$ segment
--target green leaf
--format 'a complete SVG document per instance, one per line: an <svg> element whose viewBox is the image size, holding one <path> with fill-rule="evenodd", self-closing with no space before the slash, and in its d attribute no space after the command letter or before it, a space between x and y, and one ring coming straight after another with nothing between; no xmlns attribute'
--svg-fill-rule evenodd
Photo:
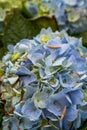
<svg viewBox="0 0 87 130"><path fill-rule="evenodd" d="M2 130L2 124L1 126L2 122L2 117L3 117L5 113L4 109L4 105L0 103L0 130Z"/></svg>
<svg viewBox="0 0 87 130"><path fill-rule="evenodd" d="M0 47L0 60L1 60L6 51L6 48L4 47Z"/></svg>
<svg viewBox="0 0 87 130"><path fill-rule="evenodd" d="M55 19L52 17L46 17L46 16L35 18L37 19L26 19L17 8L16 10L13 10L15 11L11 14L12 16L7 24L5 28L5 34L4 32L3 42L6 47L9 44L15 44L20 41L20 40L24 38L28 38L30 39L37 35L40 31L42 28L46 28L51 27L53 31L56 31L58 28L58 26Z"/></svg>
<svg viewBox="0 0 87 130"><path fill-rule="evenodd" d="M73 35L77 37L79 38L82 37L82 41L84 46L87 47L87 29L85 32L78 34Z"/></svg>
<svg viewBox="0 0 87 130"><path fill-rule="evenodd" d="M24 17L29 18L33 18L32 14L30 13L28 9L27 10L25 3L26 5L26 0L22 1L21 13L22 13Z"/></svg>
<svg viewBox="0 0 87 130"><path fill-rule="evenodd" d="M49 125L47 120L43 119L44 120L41 120L40 124L43 128L43 126L48 126Z"/></svg>
<svg viewBox="0 0 87 130"><path fill-rule="evenodd" d="M87 130L87 120L86 120L81 128L77 129L80 130Z"/></svg>

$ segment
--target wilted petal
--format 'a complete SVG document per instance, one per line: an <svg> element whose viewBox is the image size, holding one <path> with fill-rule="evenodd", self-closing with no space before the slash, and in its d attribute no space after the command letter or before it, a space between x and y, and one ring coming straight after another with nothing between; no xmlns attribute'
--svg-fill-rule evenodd
<svg viewBox="0 0 87 130"><path fill-rule="evenodd" d="M49 47L47 48L55 49L59 49L57 48L61 49L60 45L61 41L62 40L58 37L55 38L50 40L49 40L47 44L49 44L47 46Z"/></svg>

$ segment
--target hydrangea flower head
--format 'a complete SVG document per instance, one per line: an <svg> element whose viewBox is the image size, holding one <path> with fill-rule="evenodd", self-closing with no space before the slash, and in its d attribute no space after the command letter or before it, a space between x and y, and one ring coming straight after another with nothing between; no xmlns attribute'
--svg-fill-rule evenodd
<svg viewBox="0 0 87 130"><path fill-rule="evenodd" d="M87 58L86 60L87 53L87 49L81 45L81 40L74 37L70 37L65 31L57 32L52 32L51 28L47 29L42 29L40 33L32 39L24 39L18 42L15 46L11 45L8 46L8 52L2 59L2 63L0 63L1 68L0 69L0 78L1 86L0 90L1 96L2 101L5 101L5 108L6 114L3 118L3 130L14 130L12 129L19 130L17 129L24 130L39 130L37 129L45 130L43 129L50 130L48 129L56 130L61 129L65 130L76 129L82 125L83 121L87 119L87 103L85 99L84 93L86 93L87 89L86 83L87 79Z"/></svg>

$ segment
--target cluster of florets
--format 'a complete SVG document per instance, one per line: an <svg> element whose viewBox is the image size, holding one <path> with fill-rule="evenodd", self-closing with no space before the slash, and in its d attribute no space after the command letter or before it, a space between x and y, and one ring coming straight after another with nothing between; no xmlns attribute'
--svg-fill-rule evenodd
<svg viewBox="0 0 87 130"><path fill-rule="evenodd" d="M26 8L29 10L33 17L41 16L44 15L48 15L48 14L52 16L53 15L54 15L57 21L60 28L60 29L65 28L65 29L70 31L72 33L79 33L85 31L87 28L86 29L87 23L87 0L41 0L37 1L33 0L32 1L28 1L26 4Z"/></svg>
<svg viewBox="0 0 87 130"><path fill-rule="evenodd" d="M42 29L39 35L38 35L31 40L25 39L22 40L14 46L12 45L8 45L8 53L4 56L2 60L0 71L0 90L2 102L4 102L5 110L5 115L3 118L3 130L50 130L59 130L60 128L64 130L78 129L87 118L87 105L86 100L87 88L87 58L86 60L87 53L87 49L81 45L81 40L74 37L70 37L65 31L57 32L52 32L51 28L46 29Z"/></svg>

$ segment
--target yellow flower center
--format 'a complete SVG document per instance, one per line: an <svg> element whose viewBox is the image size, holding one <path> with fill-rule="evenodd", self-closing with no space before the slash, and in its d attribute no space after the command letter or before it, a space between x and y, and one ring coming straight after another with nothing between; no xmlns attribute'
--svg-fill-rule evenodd
<svg viewBox="0 0 87 130"><path fill-rule="evenodd" d="M49 39L50 41L50 37L48 36L42 36L41 38L41 42L48 42Z"/></svg>
<svg viewBox="0 0 87 130"><path fill-rule="evenodd" d="M21 55L17 52L13 54L11 58L12 61L16 61L20 56Z"/></svg>

